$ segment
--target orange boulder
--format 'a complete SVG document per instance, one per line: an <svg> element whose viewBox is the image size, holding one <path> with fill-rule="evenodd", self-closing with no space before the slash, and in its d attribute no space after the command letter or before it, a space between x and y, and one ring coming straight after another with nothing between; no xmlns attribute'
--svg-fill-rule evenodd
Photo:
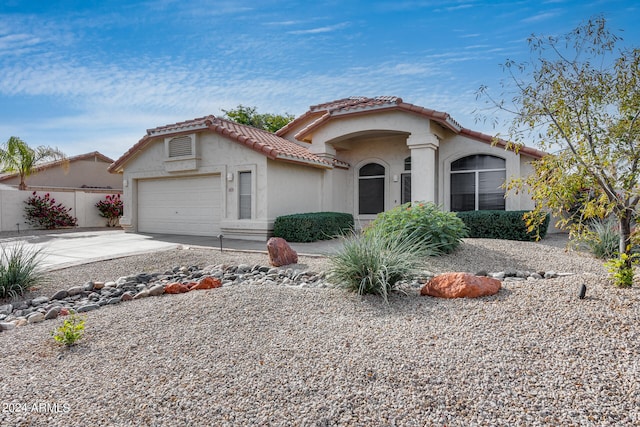
<svg viewBox="0 0 640 427"><path fill-rule="evenodd" d="M220 279L208 276L204 278L198 283L190 284L190 290L201 290L217 288L222 286L222 283Z"/></svg>
<svg viewBox="0 0 640 427"><path fill-rule="evenodd" d="M474 298L496 294L501 289L501 284L500 280L493 278L481 276L477 276L466 273L444 273L433 278L422 287L420 294L445 298Z"/></svg>
<svg viewBox="0 0 640 427"><path fill-rule="evenodd" d="M164 292L168 294L176 294L188 292L190 291L188 285L183 284L179 283L175 282L177 283L171 283L165 286Z"/></svg>

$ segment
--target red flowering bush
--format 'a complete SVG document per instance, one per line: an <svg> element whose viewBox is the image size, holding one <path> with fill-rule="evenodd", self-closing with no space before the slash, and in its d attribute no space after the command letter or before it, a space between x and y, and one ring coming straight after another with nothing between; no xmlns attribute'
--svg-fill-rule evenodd
<svg viewBox="0 0 640 427"><path fill-rule="evenodd" d="M120 194L113 195L107 195L104 200L99 201L96 206L100 212L100 216L101 216L107 219L107 227L115 227L118 223L119 218L123 215L123 203Z"/></svg>
<svg viewBox="0 0 640 427"><path fill-rule="evenodd" d="M69 214L72 208L68 208L59 203L57 205L55 199L51 198L49 192L42 196L38 196L34 190L31 197L26 202L25 213L26 223L38 228L53 229L61 227L72 227L77 226L77 219Z"/></svg>

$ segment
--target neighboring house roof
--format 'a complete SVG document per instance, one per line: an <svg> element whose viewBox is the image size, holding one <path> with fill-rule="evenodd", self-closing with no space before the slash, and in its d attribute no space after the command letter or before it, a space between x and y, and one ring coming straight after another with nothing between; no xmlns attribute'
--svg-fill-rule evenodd
<svg viewBox="0 0 640 427"><path fill-rule="evenodd" d="M295 138L302 141L317 128L331 120L349 115L363 114L382 111L395 110L409 112L420 115L437 122L454 133L463 135L476 140L490 144L496 143L498 146L505 147L507 142L482 133L468 129L463 127L447 113L418 106L404 102L401 98L393 96L380 96L374 98L362 97L350 97L312 106L308 111L279 130L276 134L280 136L308 121L311 122L295 134ZM518 151L536 158L542 158L547 153L528 147L521 147Z"/></svg>
<svg viewBox="0 0 640 427"><path fill-rule="evenodd" d="M302 164L323 168L330 168L334 166L345 166L340 162L333 162L309 152L306 148L270 132L209 115L191 120L149 129L144 137L109 167L109 171L114 172L121 168L125 163L139 152L150 142L160 137L174 136L191 133L196 131L209 130L234 140L266 156L270 159Z"/></svg>
<svg viewBox="0 0 640 427"><path fill-rule="evenodd" d="M57 167L65 167L70 163L77 161L93 159L108 163L113 163L114 160L96 151L92 152L80 155L69 157L59 160L38 164L33 170L32 174ZM0 181L2 181L18 177L20 173L9 173L0 175Z"/></svg>

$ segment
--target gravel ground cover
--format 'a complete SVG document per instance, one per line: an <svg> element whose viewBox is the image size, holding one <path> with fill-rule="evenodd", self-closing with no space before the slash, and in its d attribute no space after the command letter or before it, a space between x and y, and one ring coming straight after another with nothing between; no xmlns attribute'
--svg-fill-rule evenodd
<svg viewBox="0 0 640 427"><path fill-rule="evenodd" d="M249 425L372 426L577 425L609 426L640 425L640 291L636 288L622 290L611 287L601 263L586 254L567 250L563 238L552 237L537 244L468 238L455 254L429 260L425 268L433 272L519 269L570 272L571 276L535 281L506 281L496 296L477 299L445 300L419 296L417 290L391 296L388 306L379 297L359 297L341 290L240 285L126 302L87 313L85 337L74 347L66 351L52 340L50 333L63 319L23 326L0 334L5 373L0 378L0 425L34 426L133 425L178 426ZM132 273L161 271L177 266L221 264L269 264L266 254L187 249L158 252L79 266L49 273L50 282L32 294L47 294L92 280L112 280ZM297 268L321 271L326 268L326 258L300 258ZM587 298L580 301L577 297L579 285L587 284Z"/></svg>

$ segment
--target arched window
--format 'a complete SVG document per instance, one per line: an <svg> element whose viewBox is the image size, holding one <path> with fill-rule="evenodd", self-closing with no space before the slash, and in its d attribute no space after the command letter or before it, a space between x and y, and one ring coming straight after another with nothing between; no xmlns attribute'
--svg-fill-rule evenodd
<svg viewBox="0 0 640 427"><path fill-rule="evenodd" d="M359 214L376 214L384 211L384 203L385 167L376 163L369 163L359 168Z"/></svg>
<svg viewBox="0 0 640 427"><path fill-rule="evenodd" d="M502 187L506 178L506 163L504 159L495 156L478 154L464 157L451 163L451 211L490 210L505 210L505 192Z"/></svg>

